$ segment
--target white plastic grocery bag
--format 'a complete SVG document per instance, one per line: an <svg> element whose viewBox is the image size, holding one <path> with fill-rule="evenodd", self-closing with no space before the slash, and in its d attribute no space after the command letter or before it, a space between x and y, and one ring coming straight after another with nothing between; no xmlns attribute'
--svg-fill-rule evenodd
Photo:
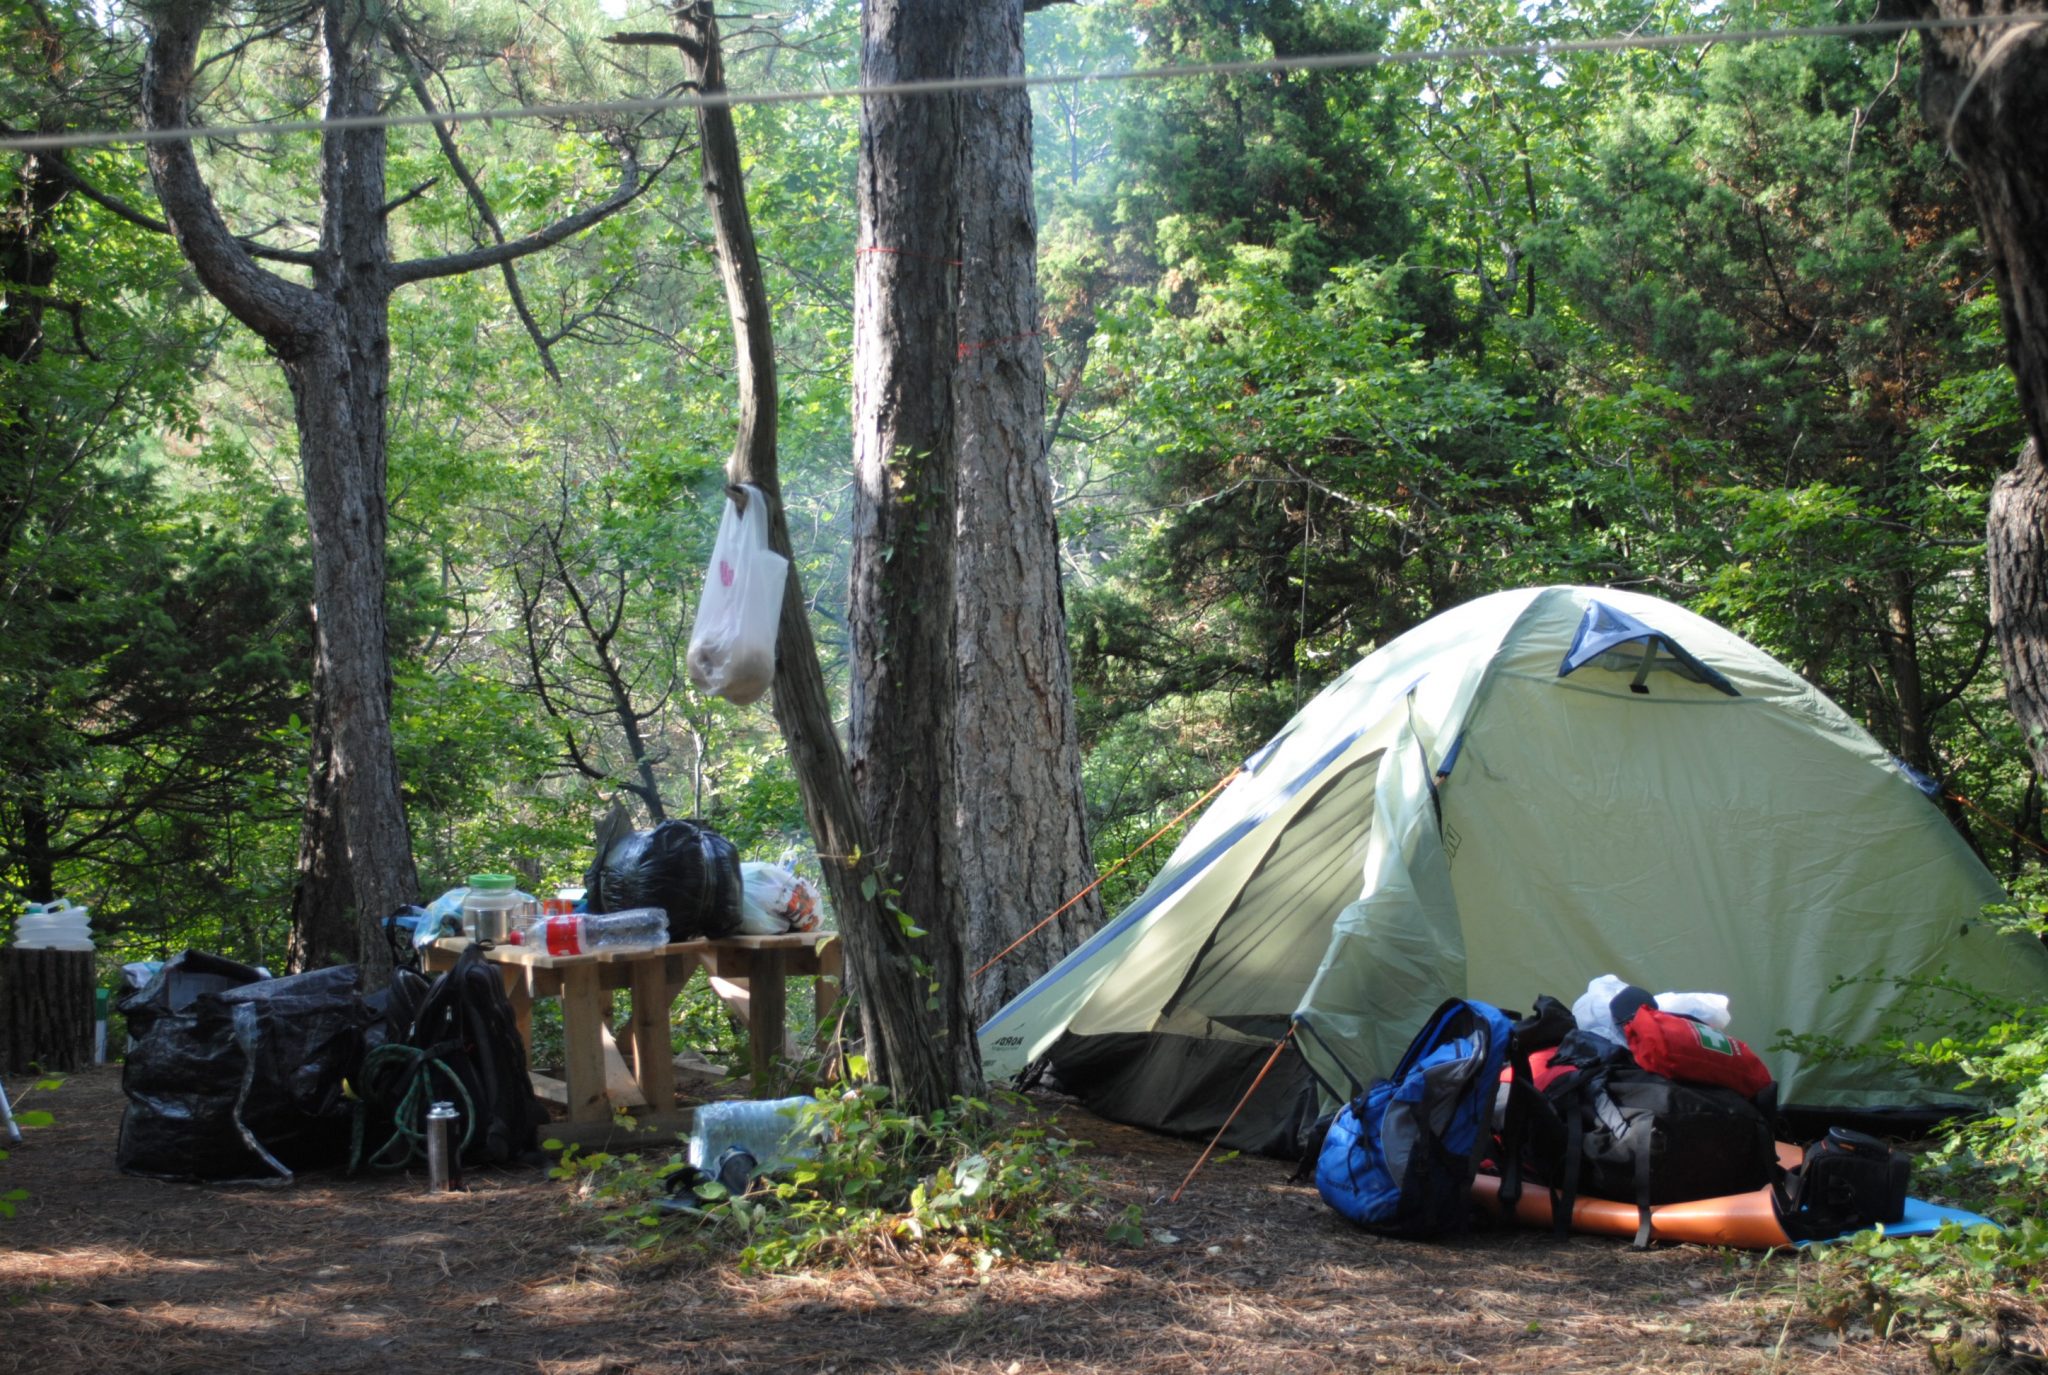
<svg viewBox="0 0 2048 1375"><path fill-rule="evenodd" d="M768 548L767 502L756 487L741 486L746 498L744 511L728 496L705 581L687 653L688 672L699 690L743 705L757 700L772 684L779 617L789 561Z"/></svg>

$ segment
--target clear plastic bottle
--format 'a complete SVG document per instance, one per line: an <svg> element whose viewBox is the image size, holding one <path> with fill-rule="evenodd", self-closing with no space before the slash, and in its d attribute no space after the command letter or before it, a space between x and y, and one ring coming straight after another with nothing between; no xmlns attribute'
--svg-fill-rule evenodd
<svg viewBox="0 0 2048 1375"><path fill-rule="evenodd" d="M710 1102L695 1109L689 1143L689 1162L706 1173L719 1169L727 1152L737 1147L758 1162L757 1172L775 1170L789 1161L810 1154L801 1141L796 1111L814 1100L799 1096L780 1099Z"/></svg>
<svg viewBox="0 0 2048 1375"><path fill-rule="evenodd" d="M560 956L615 952L640 952L658 950L670 943L667 913L661 908L638 908L604 915L559 915L544 917L529 927L525 943L541 954Z"/></svg>

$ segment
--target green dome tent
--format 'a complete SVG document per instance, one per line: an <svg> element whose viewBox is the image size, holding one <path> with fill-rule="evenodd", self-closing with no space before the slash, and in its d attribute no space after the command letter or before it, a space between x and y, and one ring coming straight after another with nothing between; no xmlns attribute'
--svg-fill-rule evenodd
<svg viewBox="0 0 2048 1375"><path fill-rule="evenodd" d="M1312 1118L1391 1068L1414 1031L1450 995L1526 1009L1540 992L1571 1001L1594 976L1611 972L1648 989L1723 992L1731 997L1735 1032L1767 1056L1785 1103L1863 1109L1955 1102L1951 1083L1902 1083L1859 1062L1822 1062L1764 1049L1785 1029L1862 1042L1878 1033L1897 994L1881 979L1833 987L1844 976L1936 974L2002 995L2048 996L2048 949L1995 932L1980 915L2003 891L1915 781L1836 705L1762 651L1695 614L1654 598L1605 588L1553 587L1494 594L1441 614L1369 655L1307 705L1216 800L1133 905L992 1017L979 1032L988 1074L1007 1078L1039 1062L1104 1117L1204 1137L1218 1130L1291 1026L1295 1034L1232 1125L1225 1144L1287 1156Z"/></svg>

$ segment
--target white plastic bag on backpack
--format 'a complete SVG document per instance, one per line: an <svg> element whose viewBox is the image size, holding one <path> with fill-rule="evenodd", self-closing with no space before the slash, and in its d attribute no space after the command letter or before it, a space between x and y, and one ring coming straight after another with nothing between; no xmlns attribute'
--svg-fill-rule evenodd
<svg viewBox="0 0 2048 1375"><path fill-rule="evenodd" d="M728 497L707 573L687 653L688 673L699 690L744 705L765 694L773 679L778 622L788 568L787 559L768 548L767 502L756 487L742 486L747 496L744 514Z"/></svg>
<svg viewBox="0 0 2048 1375"><path fill-rule="evenodd" d="M818 893L813 885L781 865L749 862L742 864L743 899L741 929L744 934L762 935L815 930L819 921Z"/></svg>

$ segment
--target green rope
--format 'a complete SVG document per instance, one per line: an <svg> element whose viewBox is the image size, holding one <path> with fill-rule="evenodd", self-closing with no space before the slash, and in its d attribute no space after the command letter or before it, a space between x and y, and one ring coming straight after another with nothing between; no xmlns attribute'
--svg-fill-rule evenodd
<svg viewBox="0 0 2048 1375"><path fill-rule="evenodd" d="M365 1090L355 1115L352 1134L350 1173L358 1172L366 1162L363 1152L369 1100L378 1093L377 1085L390 1080L384 1073L386 1065L397 1065L396 1075L418 1064L418 1071L411 1076L411 1085L394 1107L394 1133L366 1159L371 1168L396 1170L425 1157L425 1111L435 1097L431 1091L432 1076L437 1072L460 1101L465 1126L460 1142L453 1145L457 1157L471 1145L479 1128L475 1105L461 1079L444 1061L419 1048L401 1043L387 1043L374 1049L365 1059L360 1077ZM393 1148L403 1145L401 1154L392 1155Z"/></svg>

